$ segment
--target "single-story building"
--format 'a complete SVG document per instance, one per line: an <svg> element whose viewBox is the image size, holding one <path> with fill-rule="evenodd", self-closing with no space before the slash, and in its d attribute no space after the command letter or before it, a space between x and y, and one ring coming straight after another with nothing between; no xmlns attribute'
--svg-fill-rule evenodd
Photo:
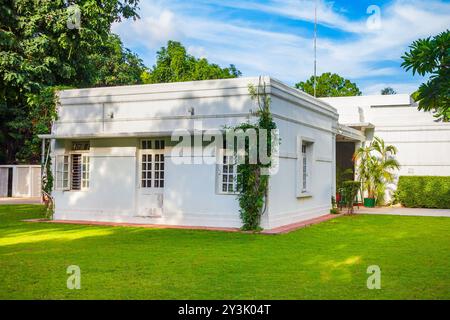
<svg viewBox="0 0 450 320"><path fill-rule="evenodd" d="M355 147L372 138L374 133L399 147L399 161L406 164L401 174L422 174L428 162L442 173L449 171L450 127L446 124L435 124L428 114L418 111L406 95L325 99L318 99L269 77L262 77L82 89L59 91L58 120L54 122L51 134L40 137L51 140L51 156L55 180L53 195L55 203L55 219L109 221L120 222L200 226L240 227L239 207L236 195L236 163L228 156L221 161L197 161L196 157L206 157L195 143L189 155L173 152L180 141L173 136L180 129L190 132L194 140L213 130L220 130L246 122L253 122L258 105L250 96L248 85L258 86L262 80L271 99L271 111L278 128L280 140L277 171L270 176L268 194L261 224L267 229L327 214L331 206L331 198L335 193L336 161L348 164ZM433 145L411 142L433 140ZM420 156L413 159L409 157L415 152ZM202 130L195 129L200 121ZM428 149L416 150L415 145ZM194 161L184 161L187 156Z"/></svg>

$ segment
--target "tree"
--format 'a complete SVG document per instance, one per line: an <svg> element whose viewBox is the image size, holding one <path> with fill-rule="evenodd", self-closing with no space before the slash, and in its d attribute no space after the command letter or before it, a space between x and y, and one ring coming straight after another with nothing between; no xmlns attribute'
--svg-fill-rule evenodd
<svg viewBox="0 0 450 320"><path fill-rule="evenodd" d="M342 77L337 74L332 74L328 72L321 75L317 77L316 88L316 97L327 97L350 96L356 96L361 95L361 91L359 89L356 84ZM295 87L302 90L310 95L314 95L314 76L312 76L305 82L300 82L294 85Z"/></svg>
<svg viewBox="0 0 450 320"><path fill-rule="evenodd" d="M413 99L419 103L418 108L420 110L433 112L435 117L439 120L444 121L450 121L450 32L447 30L431 38L420 39L413 42L408 49L411 49L402 56L403 61L402 66L406 71L412 70L414 76L416 73L422 76L428 75L430 79L420 85L417 91L412 94Z"/></svg>
<svg viewBox="0 0 450 320"><path fill-rule="evenodd" d="M382 89L380 93L382 94L380 95L394 95L398 93L391 87L387 87L383 89Z"/></svg>
<svg viewBox="0 0 450 320"><path fill-rule="evenodd" d="M203 58L198 59L187 53L186 49L181 43L174 41L168 41L167 47L162 47L157 53L157 62L149 72L144 72L142 76L143 83L161 83L198 80L214 79L235 78L240 76L241 72L232 64L226 68L222 68L216 64L209 63L207 59Z"/></svg>
<svg viewBox="0 0 450 320"><path fill-rule="evenodd" d="M144 70L136 71L144 65L136 57L122 47L120 40L111 33L110 29L113 22L118 22L125 18L137 18L137 0L75 0L76 7L71 6L68 1L59 0L51 1L3 0L0 10L0 162L37 162L39 158L37 133L48 133L49 116L54 116L54 106L53 95L48 93L56 86L87 87L98 85L109 85L140 81L139 75ZM73 27L68 24L69 8L78 8L81 14L80 27Z"/></svg>

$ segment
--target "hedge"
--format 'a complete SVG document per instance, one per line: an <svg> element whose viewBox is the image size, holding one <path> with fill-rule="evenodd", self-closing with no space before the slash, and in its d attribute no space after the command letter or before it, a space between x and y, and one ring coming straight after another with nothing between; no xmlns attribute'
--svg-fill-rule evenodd
<svg viewBox="0 0 450 320"><path fill-rule="evenodd" d="M397 194L399 202L406 207L436 208L445 209L450 209L450 176L400 176L397 188Z"/></svg>

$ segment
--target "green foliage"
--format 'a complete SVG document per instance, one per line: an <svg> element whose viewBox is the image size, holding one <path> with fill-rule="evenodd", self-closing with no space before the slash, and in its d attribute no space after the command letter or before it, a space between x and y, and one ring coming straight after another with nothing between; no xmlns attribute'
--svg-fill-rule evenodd
<svg viewBox="0 0 450 320"><path fill-rule="evenodd" d="M402 66L407 71L412 70L413 74L418 74L422 76L429 75L428 81L421 84L419 88L412 96L414 100L419 102L418 110L421 110L434 112L435 117L443 121L450 121L450 31L447 30L431 38L421 39L415 41L411 44L409 52L406 52L402 57L403 61Z"/></svg>
<svg viewBox="0 0 450 320"><path fill-rule="evenodd" d="M445 209L450 209L450 176L400 176L398 183L397 190L399 202L406 207L436 208Z"/></svg>
<svg viewBox="0 0 450 320"><path fill-rule="evenodd" d="M168 41L167 47L162 47L157 53L157 62L149 72L144 72L141 76L143 83L162 83L188 81L199 80L216 79L235 78L240 76L241 72L232 64L227 68L222 68L218 65L209 63L207 59L203 58L198 59L187 53L186 49L181 43L174 41Z"/></svg>
<svg viewBox="0 0 450 320"><path fill-rule="evenodd" d="M394 95L398 93L391 87L387 87L383 89L382 89L380 93L382 94L380 95Z"/></svg>
<svg viewBox="0 0 450 320"><path fill-rule="evenodd" d="M140 82L140 73L145 69L138 58L122 47L119 39L109 31L112 23L118 22L123 18L137 18L137 0L111 0L107 1L81 0L70 1L79 6L81 13L81 27L73 30L67 27L69 2L61 0L50 1L10 0L3 1L0 9L0 162L37 162L39 158L39 150L35 133L45 131L44 126L49 124L50 117L54 115L53 110L34 109L35 106L42 106L40 96L49 96L52 87L60 86L86 87Z"/></svg>
<svg viewBox="0 0 450 320"><path fill-rule="evenodd" d="M347 180L352 179L354 173L352 168L342 169L340 166L336 166L336 189L339 190L342 188L343 182Z"/></svg>
<svg viewBox="0 0 450 320"><path fill-rule="evenodd" d="M256 124L245 123L233 128L236 130L240 129L244 131L255 128L258 138L256 146L250 145L249 140L246 141L245 150L245 159L244 163L238 165L237 186L239 191L238 198L240 209L240 216L243 223L242 229L256 231L260 230L260 226L261 216L263 212L268 189L269 175L261 173L263 168L269 169L272 163L262 164L259 156L257 162L253 164L249 162L249 155L252 149L260 151L259 143L266 143L268 155L270 158L272 150L272 141L271 130L276 129L276 125L273 120L270 110L270 97L266 92L264 84L257 87L250 85L249 90L251 97L258 102L258 120ZM259 132L260 129L267 130L267 141L260 141Z"/></svg>
<svg viewBox="0 0 450 320"><path fill-rule="evenodd" d="M357 96L362 94L356 84L342 77L337 74L332 74L328 72L321 75L317 77L316 90L316 97L328 97L351 96ZM314 95L314 76L312 76L305 82L300 82L294 85L295 87L302 90L310 95Z"/></svg>
<svg viewBox="0 0 450 320"><path fill-rule="evenodd" d="M400 165L394 157L398 150L394 146L385 144L383 139L374 136L374 139L370 145L361 147L355 152L354 159L358 163L357 171L357 175L362 186L363 190L367 191L368 198L376 198L378 206L384 204L384 196L386 188L386 184L394 182L394 176L393 171L399 169Z"/></svg>
<svg viewBox="0 0 450 320"><path fill-rule="evenodd" d="M344 200L348 210L348 213L353 213L354 200L360 188L361 184L359 181L347 180L349 181L344 181L342 185L343 190L343 194Z"/></svg>
<svg viewBox="0 0 450 320"><path fill-rule="evenodd" d="M102 86L125 85L130 85L143 83L141 79L141 74L147 70L142 61L137 55L126 48L124 48L120 38L114 34L110 34L107 39L99 47L96 52L89 55L88 64L86 68L89 69L88 76L89 74L88 83L89 86Z"/></svg>

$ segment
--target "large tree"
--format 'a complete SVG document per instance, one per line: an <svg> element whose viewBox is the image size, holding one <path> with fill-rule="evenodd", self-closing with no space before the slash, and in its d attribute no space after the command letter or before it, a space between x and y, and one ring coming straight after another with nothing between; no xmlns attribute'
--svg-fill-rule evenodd
<svg viewBox="0 0 450 320"><path fill-rule="evenodd" d="M350 96L354 96L361 95L361 92L355 83L353 83L349 80L342 77L337 74L332 74L328 72L321 75L317 77L316 82L316 97L327 97ZM306 81L295 84L295 87L302 90L310 95L314 95L314 76L312 76Z"/></svg>
<svg viewBox="0 0 450 320"><path fill-rule="evenodd" d="M138 18L137 11L138 0L75 0L70 2L63 0L3 0L0 8L0 162L36 162L39 157L36 134L48 132L50 120L54 115L51 88L55 86L86 87L93 86L135 83L140 81L140 75L145 69L141 61L134 55L122 47L120 40L110 32L111 24L125 18ZM80 14L79 25L67 23L75 8Z"/></svg>
<svg viewBox="0 0 450 320"><path fill-rule="evenodd" d="M421 84L417 91L412 94L412 97L419 102L419 110L429 111L434 112L435 117L443 121L450 121L450 31L447 30L431 38L421 39L414 41L409 48L410 50L402 56L403 61L402 65L407 71L412 70L413 74L418 74L422 76L430 76L427 82Z"/></svg>
<svg viewBox="0 0 450 320"><path fill-rule="evenodd" d="M168 41L167 47L162 47L157 53L157 59L156 63L150 71L143 74L143 81L146 83L161 83L198 80L214 79L235 78L240 76L242 74L233 64L226 68L222 68L216 64L209 63L207 59L203 58L197 58L187 53L186 49L181 43L174 41Z"/></svg>

